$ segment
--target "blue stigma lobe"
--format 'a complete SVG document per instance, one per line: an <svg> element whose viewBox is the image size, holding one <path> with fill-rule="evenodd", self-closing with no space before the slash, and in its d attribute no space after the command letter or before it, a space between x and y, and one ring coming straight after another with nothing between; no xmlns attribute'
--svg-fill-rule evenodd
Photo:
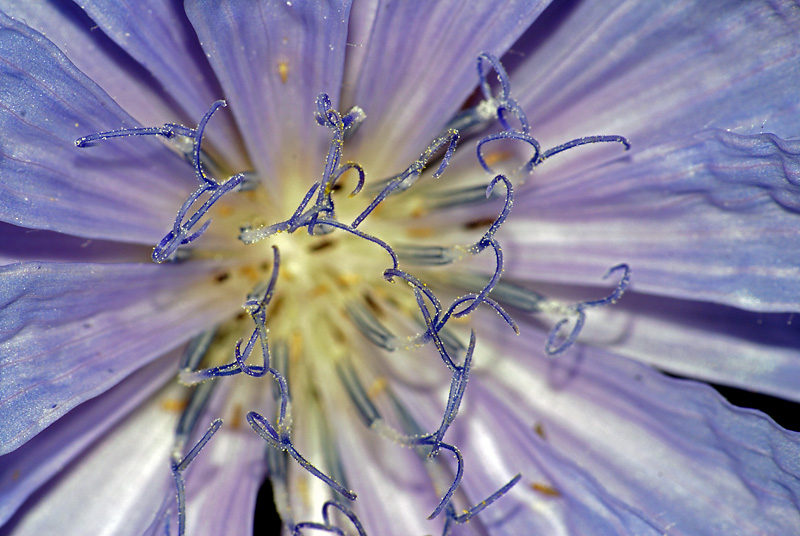
<svg viewBox="0 0 800 536"><path fill-rule="evenodd" d="M277 427L273 427L263 416L254 411L248 412L246 418L252 429L271 446L287 453L303 468L334 490L350 500L354 500L358 497L355 492L348 490L319 470L299 453L293 445L290 438L290 433L286 421L286 406L288 402L288 390L285 379L274 369L268 370L280 384L282 397L280 414L278 418Z"/></svg>
<svg viewBox="0 0 800 536"><path fill-rule="evenodd" d="M315 116L318 124L330 128L334 133L326 159L326 162L313 213L307 226L310 235L315 235L315 225L320 217L335 220L334 204L331 195L336 181L348 170L355 169L358 173L359 177L357 185L351 194L352 197L359 192L363 186L365 178L364 170L358 163L348 162L344 165L340 164L344 139L345 131L358 125L366 116L360 108L354 107L344 116L334 109L328 95L323 93L316 98L317 110ZM329 232L332 230L324 228L320 232Z"/></svg>
<svg viewBox="0 0 800 536"><path fill-rule="evenodd" d="M358 518L352 510L346 506L336 501L328 501L324 503L322 510L323 523L311 522L303 522L296 525L291 529L293 536L299 536L304 533L305 529L311 529L317 531L322 531L332 533L341 536L345 536L349 534L333 524L330 513L330 508L335 508L349 520L357 532L358 536L367 536L367 534Z"/></svg>
<svg viewBox="0 0 800 536"><path fill-rule="evenodd" d="M455 419L461 404L467 384L474 351L476 342L476 337L473 329L471 332L469 346L466 353L464 363L461 367L456 366L452 376L451 383L448 396L448 400L441 424L437 431L432 434L435 443L430 456L435 456L438 449L435 445L441 442L446 432Z"/></svg>
<svg viewBox="0 0 800 536"><path fill-rule="evenodd" d="M95 142L119 137L142 136L160 136L170 139L180 136L192 139L192 152L185 155L192 165L200 185L196 191L191 194L179 209L173 227L156 245L152 254L152 260L158 264L173 259L179 247L190 243L202 236L209 227L211 220L207 220L196 229L200 221L222 196L243 184L248 185L245 174L240 173L223 182L219 182L206 174L201 146L204 131L213 114L221 107L227 106L224 100L218 100L208 110L195 129L169 123L161 127L121 129L93 134L78 139L75 143L77 147L89 147ZM190 210L207 193L207 198L194 213L187 217Z"/></svg>
<svg viewBox="0 0 800 536"><path fill-rule="evenodd" d="M570 320L567 318L562 319L553 327L548 336L545 349L546 353L550 356L556 356L562 354L572 346L577 338L585 323L585 310L595 307L610 305L616 303L624 293L629 285L630 281L630 269L628 265L623 263L612 267L607 271L603 277L604 279L608 277L613 273L622 270L623 274L615 289L609 295L604 298L591 301L581 302L570 307L571 311L576 317L575 324L569 334L558 344L556 344L561 328Z"/></svg>
<svg viewBox="0 0 800 536"><path fill-rule="evenodd" d="M234 351L234 362L212 368L197 370L190 368L181 369L180 378L183 383L190 385L203 382L212 378L235 375L241 373L255 377L263 377L270 369L270 355L266 325L266 310L274 295L280 267L280 254L277 247L273 245L273 268L270 280L263 291L263 296L259 298L257 294L251 295L243 306L254 322L255 327L244 349L241 349L242 340L237 341ZM260 342L263 364L251 366L245 364L255 347L257 341Z"/></svg>
<svg viewBox="0 0 800 536"><path fill-rule="evenodd" d="M456 515L455 507L451 503L447 505L446 514L446 520L442 536L448 536L452 529L453 525L458 525L466 523L472 518L504 495L520 481L522 475L518 474L507 483L484 500L468 509L462 515Z"/></svg>
<svg viewBox="0 0 800 536"><path fill-rule="evenodd" d="M364 211L355 218L351 225L354 229L359 225L390 195L406 190L413 185L431 161L446 144L446 148L441 163L432 178L437 178L441 176L447 167L458 143L459 135L456 130L449 130L433 140L418 159L411 164L406 170L385 181L383 186L377 195Z"/></svg>
<svg viewBox="0 0 800 536"><path fill-rule="evenodd" d="M202 437L183 458L176 457L172 462L171 467L173 477L177 491L178 515L178 536L184 536L185 532L186 519L185 502L185 485L183 477L183 473L222 425L222 419L215 419L210 426L210 427ZM169 524L166 528L169 529Z"/></svg>
<svg viewBox="0 0 800 536"><path fill-rule="evenodd" d="M529 173L537 166L552 156L572 148L593 143L612 142L622 143L626 151L630 149L630 144L624 137L616 135L605 135L591 136L574 139L550 149L542 151L540 143L530 134L531 127L526 115L516 100L511 97L511 87L508 75L500 62L495 56L488 54L482 54L478 57L477 66L480 85L484 100L479 107L492 108L497 119L504 130L484 137L479 140L476 148L478 161L487 173L494 173L484 157L483 148L485 144L500 140L517 140L528 144L533 148L534 154L522 168ZM500 91L497 95L493 95L488 77L492 70L496 73L500 86ZM512 126L507 119L512 116L520 123L518 127ZM492 68L487 71L486 64Z"/></svg>

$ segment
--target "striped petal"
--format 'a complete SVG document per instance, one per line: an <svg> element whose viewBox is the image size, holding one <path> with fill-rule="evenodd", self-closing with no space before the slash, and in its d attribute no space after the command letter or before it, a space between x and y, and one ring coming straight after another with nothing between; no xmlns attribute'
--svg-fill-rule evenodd
<svg viewBox="0 0 800 536"><path fill-rule="evenodd" d="M4 312L0 322L0 367L4 380L0 389L0 434L3 453L14 450L80 403L105 391L142 366L184 342L193 335L234 314L243 291L233 290L225 284L212 285L215 267L200 262L174 266L22 263L3 267L0 299ZM205 292L196 293L196 285L209 281Z"/></svg>

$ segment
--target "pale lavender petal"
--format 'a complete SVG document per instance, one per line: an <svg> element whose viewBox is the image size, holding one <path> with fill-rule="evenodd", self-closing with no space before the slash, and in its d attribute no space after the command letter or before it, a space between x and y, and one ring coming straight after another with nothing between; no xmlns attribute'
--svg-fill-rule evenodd
<svg viewBox="0 0 800 536"><path fill-rule="evenodd" d="M785 138L798 135L800 104L795 89L800 81L800 48L796 47L800 34L800 14L794 1L656 2L619 1L573 3L548 21L547 27L532 27L532 36L541 31L548 36L528 53L512 78L512 89L529 115L536 136L549 145L592 134L616 134L627 136L635 147L708 128L732 129L742 135L769 131Z"/></svg>
<svg viewBox="0 0 800 536"><path fill-rule="evenodd" d="M630 292L616 305L589 312L587 323L579 340L590 345L603 347L623 356L653 365L670 373L771 395L800 402L800 335L795 324L798 320L793 313L785 314L756 313L721 305L648 296Z"/></svg>
<svg viewBox="0 0 800 536"><path fill-rule="evenodd" d="M107 265L24 263L3 267L1 271L0 301L4 313L0 319L0 370L4 380L0 389L2 453L18 447L80 403L107 390L135 370L184 342L190 337L235 313L246 290L225 284L214 284L214 276L221 267L198 262L172 266L160 266L147 264ZM205 290L197 292L198 285L205 284Z"/></svg>
<svg viewBox="0 0 800 536"><path fill-rule="evenodd" d="M343 100L346 105L358 105L366 111L367 118L354 138L356 159L363 164L368 173L391 174L399 172L417 159L433 138L438 135L477 85L476 61L479 54L485 52L502 55L547 5L547 1L516 0L500 4L488 2L463 2L455 0L422 5L412 2L385 2L380 5L368 41L354 44L367 50L357 87L345 89Z"/></svg>
<svg viewBox="0 0 800 536"><path fill-rule="evenodd" d="M114 425L145 401L170 378L174 376L177 356L169 355L144 367L107 392L80 405L63 418L50 426L20 449L0 457L0 525L4 524L26 499L106 433Z"/></svg>
<svg viewBox="0 0 800 536"><path fill-rule="evenodd" d="M245 412L263 406L264 399L271 396L269 390L246 381L239 381L217 386L208 408L198 420L195 441L200 439L214 419L223 418L223 425L193 461L185 473L185 482L187 513L186 522L187 534L196 535L221 536L226 535L235 536L253 534L254 512L258 490L266 475L267 459L265 455L266 444L248 425L245 419ZM173 497L171 508L175 510Z"/></svg>
<svg viewBox="0 0 800 536"><path fill-rule="evenodd" d="M518 339L488 335L476 361L462 419L455 423L453 433L462 440L464 453L480 457L489 436L503 458L500 463L487 454L488 461L521 471L524 479L511 495L550 514L569 533L603 534L608 532L697 534L789 534L800 524L800 463L795 454L800 443L800 434L783 430L760 412L731 407L713 389L698 383L667 378L645 366L598 350L582 347L555 359L543 357L544 334L528 326Z"/></svg>
<svg viewBox="0 0 800 536"><path fill-rule="evenodd" d="M182 111L181 116L195 123L204 115L213 102L223 97L222 90L206 58L180 1L140 0L133 2L111 2L92 0L80 2L81 6L101 29L123 49L148 70ZM246 171L246 158L242 153L241 141L231 115L224 113L216 117L213 125L208 131L209 147L215 148L234 172ZM167 122L167 118L162 118L158 124Z"/></svg>
<svg viewBox="0 0 800 536"><path fill-rule="evenodd" d="M67 536L140 536L158 517L165 496L172 494L170 467L172 440L179 413L170 408L186 394L179 388L172 388L157 395L108 433L60 476L41 490L0 530L0 534L18 536L52 534ZM164 534L163 523L159 534Z"/></svg>
<svg viewBox="0 0 800 536"><path fill-rule="evenodd" d="M0 15L0 105L4 110L0 117L0 128L5 134L0 152L0 220L22 226L59 231L91 238L101 238L132 242L155 243L172 225L175 213L196 181L190 167L154 139L112 140L96 147L79 149L73 143L81 136L105 130L136 126L135 122L97 86L71 64L51 42L22 24Z"/></svg>
<svg viewBox="0 0 800 536"><path fill-rule="evenodd" d="M265 183L296 179L303 189L320 175L324 165L324 158L332 133L316 123L314 117L316 96L322 92L328 93L336 106L342 78L350 1L302 1L292 2L273 0L256 4L189 0L186 4L186 11L226 95L256 169Z"/></svg>
<svg viewBox="0 0 800 536"><path fill-rule="evenodd" d="M516 277L595 285L608 268L624 261L631 266L633 287L637 291L704 301L711 301L758 311L795 311L800 305L800 288L796 283L797 267L800 263L800 237L798 230L800 203L800 143L766 135L744 136L722 131L709 131L673 143L645 150L617 164L586 171L532 188L519 197L507 226L507 274Z"/></svg>

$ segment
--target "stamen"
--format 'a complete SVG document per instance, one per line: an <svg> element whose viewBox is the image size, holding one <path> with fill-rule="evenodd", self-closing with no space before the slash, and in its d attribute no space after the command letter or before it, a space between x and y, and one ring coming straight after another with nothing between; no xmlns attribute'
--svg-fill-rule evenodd
<svg viewBox="0 0 800 536"><path fill-rule="evenodd" d="M274 295L280 267L280 255L278 247L273 245L273 268L270 280L263 291L263 296L259 299L257 295L251 295L243 305L243 307L256 325L243 351L241 349L242 340L237 341L234 351L234 362L219 366L202 370L182 369L179 374L179 380L186 385L193 385L213 378L234 375L241 373L255 377L263 377L270 368L270 354L267 335L266 322L266 309ZM256 341L260 341L263 365L248 366L245 363L254 349Z"/></svg>
<svg viewBox="0 0 800 536"><path fill-rule="evenodd" d="M392 269L397 269L399 265L399 261L397 256L393 249L384 241L366 233L360 231L352 226L333 220L324 220L316 225L329 226L341 229L355 236L362 238L379 246L387 252L391 258L392 262ZM309 223L305 223L302 225L312 225Z"/></svg>
<svg viewBox="0 0 800 536"><path fill-rule="evenodd" d="M602 142L617 142L622 143L626 151L630 150L631 146L627 139L621 136L615 135L597 135L574 139L553 148L546 150L541 156L537 164L554 155L572 148L583 145Z"/></svg>
<svg viewBox="0 0 800 536"><path fill-rule="evenodd" d="M453 254L453 248L446 248L439 246L430 246L422 245L404 244L394 247L395 252L401 260L418 265L431 266L441 266L450 264L456 261L458 257Z"/></svg>
<svg viewBox="0 0 800 536"><path fill-rule="evenodd" d="M348 518L357 532L358 536L367 536L362 524L358 518L352 510L346 506L336 501L328 501L324 503L322 510L323 523L311 522L303 522L296 525L292 531L293 536L298 536L305 529L319 530L336 534L340 536L345 536L347 533L333 524L329 512L330 508L334 508L340 511L344 516Z"/></svg>
<svg viewBox="0 0 800 536"><path fill-rule="evenodd" d="M445 191L433 194L430 199L432 207L437 208L444 208L481 203L487 202L486 193L486 185L473 186ZM500 196L492 192L490 201Z"/></svg>
<svg viewBox="0 0 800 536"><path fill-rule="evenodd" d="M572 330L560 344L555 345L557 338L562 327L568 322L567 318L560 320L549 333L545 348L546 353L550 356L560 355L570 348L574 343L583 327L585 320L585 310L594 307L610 305L616 303L621 297L629 285L630 281L630 269L628 265L623 263L612 267L604 274L603 279L607 278L613 273L619 270L624 272L622 277L614 290L607 297L596 300L583 302L576 304L570 308L576 316L575 324Z"/></svg>
<svg viewBox="0 0 800 536"><path fill-rule="evenodd" d="M184 369L195 370L202 360L209 348L216 334L217 328L206 331L195 337L190 341L183 353L179 365L179 369Z"/></svg>
<svg viewBox="0 0 800 536"><path fill-rule="evenodd" d="M551 156L572 148L588 144L602 142L618 142L623 144L626 150L630 150L630 144L624 137L615 135L603 136L605 135L578 138L542 152L539 142L530 135L531 127L526 115L517 101L511 97L511 89L508 75L500 62L495 56L488 54L481 54L477 61L477 69L484 100L481 104L486 107L493 107L497 118L504 130L497 133L488 135L479 140L477 147L477 157L482 167L489 173L494 173L486 161L483 154L483 146L487 143L504 139L522 141L533 147L535 153L523 168L528 173L532 172L535 167ZM492 95L491 87L487 78L488 74L484 63L489 64L496 73L502 89L498 95ZM519 128L512 127L507 118L508 114L515 117L519 123ZM484 110L483 115L489 115Z"/></svg>
<svg viewBox="0 0 800 536"><path fill-rule="evenodd" d="M448 321L450 316L460 317L466 314L464 311L454 312L457 307L464 303L483 303L493 308L500 316L515 332L518 335L520 331L518 326L512 317L504 310L500 304L488 297L481 298L478 294L467 294L455 300L441 318L439 325L443 325Z"/></svg>
<svg viewBox="0 0 800 536"><path fill-rule="evenodd" d="M350 162L340 166L345 130L355 126L366 117L360 108L353 108L343 118L332 106L329 96L323 92L316 99L317 108L316 119L318 123L331 129L334 133L326 159L326 163L315 206L315 210L308 228L309 235L315 234L315 225L320 217L335 219L334 204L331 196L336 180L349 169L356 169L359 174L359 181L351 196L356 195L362 188L364 181L364 172L360 165Z"/></svg>
<svg viewBox="0 0 800 536"><path fill-rule="evenodd" d="M508 75L498 58L493 55L484 53L478 56L477 63L477 68L481 89L486 103L492 103L495 107L497 117L503 128L509 131L515 130L525 134L529 133L530 125L524 112L515 99L510 96L511 89ZM492 95L491 87L487 79L488 73L485 68L485 62L488 62L497 74L497 78L501 85L500 95ZM513 129L505 118L506 112L510 112L520 123L520 129Z"/></svg>
<svg viewBox="0 0 800 536"><path fill-rule="evenodd" d="M448 504L446 514L447 518L443 532L443 536L449 536L453 524L457 525L464 524L504 495L519 482L522 474L518 474L502 487L484 500L468 509L462 515L456 515L455 508L451 503Z"/></svg>
<svg viewBox="0 0 800 536"><path fill-rule="evenodd" d="M428 309L423 300L423 294L420 289L415 287L414 292L416 301L421 313L427 329L423 335L422 343L432 340L440 356L448 369L455 373L458 371L458 368L449 354L448 349L439 336L439 329L437 329L438 319L438 314L432 318Z"/></svg>
<svg viewBox="0 0 800 536"><path fill-rule="evenodd" d="M255 411L249 411L246 418L248 422L255 432L272 446L278 449L286 452L302 467L314 476L325 483L334 490L350 500L354 500L358 497L353 491L345 489L338 483L320 471L297 451L291 442L288 432L277 432L267 420Z"/></svg>
<svg viewBox="0 0 800 536"><path fill-rule="evenodd" d="M490 242L493 242L493 237L505 221L510 213L514 199L514 192L511 182L502 174L496 176L487 187L485 194L486 199L490 199L493 195L494 187L500 182L504 183L506 191L506 198L504 206L501 212L481 239L473 247L474 253L478 253L488 246Z"/></svg>
<svg viewBox="0 0 800 536"><path fill-rule="evenodd" d="M431 160L446 144L447 148L438 169L432 177L437 178L442 175L455 151L459 137L459 133L453 129L448 131L434 139L418 159L411 164L405 171L387 180L381 190L363 212L356 217L351 225L354 229L359 226L368 215L372 213L383 200L394 193L403 191L411 187L425 169Z"/></svg>
<svg viewBox="0 0 800 536"><path fill-rule="evenodd" d="M339 364L337 367L337 373L351 400L369 428L377 422L382 420L380 413L370 399L362 384L359 380L354 369L351 365Z"/></svg>
<svg viewBox="0 0 800 536"><path fill-rule="evenodd" d="M367 308L360 304L351 302L345 308L348 315L360 332L372 343L388 351L395 351L398 347L396 338Z"/></svg>
<svg viewBox="0 0 800 536"><path fill-rule="evenodd" d="M403 434L388 425L382 420L375 420L370 427L383 437L402 446L411 447L430 447L429 453L426 457L431 460L437 457L440 449L448 450L452 453L457 462L456 474L444 495L428 519L433 519L439 515L450 501L453 495L460 484L464 470L464 460L458 448L450 444L437 440L434 434L419 434L411 435ZM400 415L404 419L406 427L415 431L420 429L413 419L396 399L392 397Z"/></svg>
<svg viewBox="0 0 800 536"><path fill-rule="evenodd" d="M476 148L478 161L483 168L487 173L495 174L484 158L483 151L483 146L487 143L505 139L522 141L530 145L534 150L534 154L523 168L530 173L536 165L541 162L541 146L538 141L527 133L510 130L506 130L485 136L478 141Z"/></svg>
<svg viewBox="0 0 800 536"><path fill-rule="evenodd" d="M437 517L451 500L463 477L464 469L463 457L457 447L443 442L434 442L433 438L429 437L417 439L417 445L431 445L448 450L453 454L457 461L457 465L456 474L452 483L434 510L428 517L428 519L433 519Z"/></svg>
<svg viewBox="0 0 800 536"><path fill-rule="evenodd" d="M507 306L516 308L526 312L533 313L542 312L548 300L545 296L532 290L501 280L493 288L491 294L497 301Z"/></svg>
<svg viewBox="0 0 800 536"><path fill-rule="evenodd" d="M471 330L469 346L467 350L464 363L461 367L457 367L452 377L449 392L447 405L443 415L442 423L433 436L435 444L440 443L449 427L453 422L459 410L464 394L466 388L476 342L475 330ZM438 448L434 446L430 455L432 457L436 455Z"/></svg>
<svg viewBox="0 0 800 536"><path fill-rule="evenodd" d="M463 345L450 328L445 325L440 329L438 331L438 335L447 352L448 355L459 356L463 355L467 348Z"/></svg>
<svg viewBox="0 0 800 536"><path fill-rule="evenodd" d="M208 228L210 220L202 224L199 229L193 231L201 219L223 195L235 189L245 181L245 175L240 173L221 183L205 174L201 147L204 129L214 113L221 107L227 106L224 100L217 100L208 110L195 129L169 123L161 127L122 129L98 133L80 138L75 142L77 147L87 147L96 141L120 137L155 135L171 139L177 135L193 139L191 162L200 186L180 207L172 229L156 245L152 254L152 260L158 264L171 259L180 246L188 244L199 238ZM206 193L210 194L207 200L184 222L191 207Z"/></svg>
<svg viewBox="0 0 800 536"><path fill-rule="evenodd" d="M215 419L208 430L194 447L182 459L175 457L172 462L171 466L173 478L175 483L177 492L178 514L178 536L184 536L185 532L186 517L185 496L185 485L183 477L183 473L198 454L205 446L222 425L222 419Z"/></svg>
<svg viewBox="0 0 800 536"><path fill-rule="evenodd" d="M287 383L284 377L276 370L270 367L269 372L277 382L280 388L280 408L278 414L277 424L275 427L261 415L254 411L248 412L246 418L252 429L270 445L275 448L286 452L304 469L325 483L335 491L352 500L356 500L356 494L352 491L346 489L338 483L320 471L302 456L293 445L290 437L291 433L288 416L290 402Z"/></svg>
<svg viewBox="0 0 800 536"><path fill-rule="evenodd" d="M201 414L205 408L216 386L214 382L199 385L193 392L186 407L183 411L176 427L175 438L175 444L173 448L173 457L177 457L183 449L186 442L192 433Z"/></svg>

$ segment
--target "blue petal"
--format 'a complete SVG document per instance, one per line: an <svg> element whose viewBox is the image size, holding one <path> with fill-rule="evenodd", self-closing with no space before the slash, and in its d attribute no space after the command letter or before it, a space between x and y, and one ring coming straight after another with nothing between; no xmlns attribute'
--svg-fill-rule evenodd
<svg viewBox="0 0 800 536"><path fill-rule="evenodd" d="M101 437L112 427L160 388L174 373L175 356L168 356L146 366L133 374L113 389L77 407L63 419L55 423L26 444L25 448L19 449L0 458L0 525L5 524L27 497L36 491Z"/></svg>
<svg viewBox="0 0 800 536"><path fill-rule="evenodd" d="M189 263L178 266L21 263L0 268L0 304L4 310L0 322L0 371L4 379L0 388L0 452L5 453L18 447L80 403L103 392L143 365L181 344L193 335L235 313L245 289L213 284L214 266L202 263Z"/></svg>
<svg viewBox="0 0 800 536"><path fill-rule="evenodd" d="M732 129L739 134L771 132L785 138L798 135L800 104L796 90L800 81L800 47L800 12L793 1L670 2L638 2L634 0L618 0L606 2L577 2L530 30L532 39L544 35L542 41L521 49L527 54L512 77L512 89L527 112L536 137L553 144L589 134L617 134L625 136L637 147L708 128Z"/></svg>
<svg viewBox="0 0 800 536"><path fill-rule="evenodd" d="M508 249L506 269L510 275L526 279L532 276L545 280L596 285L607 268L624 261L633 268L633 288L641 292L726 304L757 311L782 312L800 309L800 287L796 284L800 253L800 217L800 142L783 140L770 135L742 136L722 131L711 131L633 154L631 161L552 179L547 184L518 195L515 213L506 225L511 237L504 244Z"/></svg>
<svg viewBox="0 0 800 536"><path fill-rule="evenodd" d="M399 172L416 159L434 137L438 135L478 83L475 62L480 53L487 52L502 55L541 12L549 2L524 0L500 3L451 0L421 5L414 2L382 2L378 6L369 41L354 44L366 50L356 88L345 88L344 104L361 106L368 116L353 141L358 145L356 157L368 172L389 175Z"/></svg>
<svg viewBox="0 0 800 536"><path fill-rule="evenodd" d="M137 126L135 122L90 80L81 73L44 37L21 24L0 14L0 104L5 110L0 116L0 129L4 134L0 155L0 220L28 227L54 230L91 238L104 238L132 242L155 243L172 224L176 207L180 205L195 180L190 167L154 139L114 140L96 148L78 149L73 142L80 136L109 129Z"/></svg>
<svg viewBox="0 0 800 536"><path fill-rule="evenodd" d="M320 92L330 93L335 105L342 78L347 26L350 4L349 0L292 2L272 0L258 3L187 0L186 10L212 66L218 77L243 136L253 162L262 180L275 182L282 176L302 179L300 184L308 184L321 173L331 134L314 122L315 100Z"/></svg>
<svg viewBox="0 0 800 536"><path fill-rule="evenodd" d="M19 2L15 0L0 0L0 10L45 36L62 50L77 68L95 82L125 110L144 125L157 125L191 119L195 122L197 118L181 118L174 110L174 104L146 70L114 43L96 25L77 5L57 0L42 0L35 2Z"/></svg>
<svg viewBox="0 0 800 536"><path fill-rule="evenodd" d="M130 3L91 0L81 2L81 6L104 32L151 73L157 82L183 111L182 116L194 122L203 116L211 104L223 96L222 90L201 48L193 29L186 16L181 2L157 0L140 0ZM246 161L241 152L241 141L231 116L227 114L220 114L208 131L209 147L214 147L224 156L226 165L232 166L232 173L246 170ZM167 118L162 118L157 124L167 123Z"/></svg>
<svg viewBox="0 0 800 536"><path fill-rule="evenodd" d="M0 248L0 266L25 261L89 262L93 263L150 262L152 247L99 240L86 239L47 231L23 228L0 222L0 234L2 241Z"/></svg>

